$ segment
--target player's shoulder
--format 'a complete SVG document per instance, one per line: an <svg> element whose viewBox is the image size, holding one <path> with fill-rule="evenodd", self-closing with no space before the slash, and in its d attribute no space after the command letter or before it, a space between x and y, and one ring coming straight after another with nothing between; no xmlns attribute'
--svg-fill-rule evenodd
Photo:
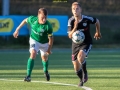
<svg viewBox="0 0 120 90"><path fill-rule="evenodd" d="M50 24L50 21L48 20L46 20L46 23Z"/></svg>
<svg viewBox="0 0 120 90"><path fill-rule="evenodd" d="M70 20L71 20L71 21L75 19L74 16L72 16L68 19Z"/></svg>
<svg viewBox="0 0 120 90"><path fill-rule="evenodd" d="M69 22L71 22L75 20L74 16L71 16L68 21Z"/></svg>
<svg viewBox="0 0 120 90"><path fill-rule="evenodd" d="M95 17L84 15L82 15L83 19L86 19L91 20Z"/></svg>
<svg viewBox="0 0 120 90"><path fill-rule="evenodd" d="M82 17L87 19L91 16L84 15L82 15Z"/></svg>
<svg viewBox="0 0 120 90"><path fill-rule="evenodd" d="M51 25L51 22L48 20L47 19L45 24L50 25Z"/></svg>
<svg viewBox="0 0 120 90"><path fill-rule="evenodd" d="M45 24L49 27L52 27L52 23L48 20L47 19Z"/></svg>
<svg viewBox="0 0 120 90"><path fill-rule="evenodd" d="M27 17L32 20L35 20L39 17L35 16L31 15L32 16Z"/></svg>

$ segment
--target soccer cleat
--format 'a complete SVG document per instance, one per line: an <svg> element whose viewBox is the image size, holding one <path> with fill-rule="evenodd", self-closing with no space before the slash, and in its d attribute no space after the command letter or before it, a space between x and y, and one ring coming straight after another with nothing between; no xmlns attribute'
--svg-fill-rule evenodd
<svg viewBox="0 0 120 90"><path fill-rule="evenodd" d="M47 81L51 80L50 79L50 76L48 72L47 72L44 74Z"/></svg>
<svg viewBox="0 0 120 90"><path fill-rule="evenodd" d="M81 82L77 85L80 86L78 87L83 86L83 81L79 81Z"/></svg>
<svg viewBox="0 0 120 90"><path fill-rule="evenodd" d="M28 76L27 75L24 79L24 81L29 82L31 82L31 78Z"/></svg>
<svg viewBox="0 0 120 90"><path fill-rule="evenodd" d="M84 83L86 83L88 79L88 75L89 74L85 73L84 78Z"/></svg>

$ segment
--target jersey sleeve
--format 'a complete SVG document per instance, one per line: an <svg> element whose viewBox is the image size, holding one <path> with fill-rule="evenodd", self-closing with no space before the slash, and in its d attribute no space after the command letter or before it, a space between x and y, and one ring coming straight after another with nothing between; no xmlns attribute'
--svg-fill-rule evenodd
<svg viewBox="0 0 120 90"><path fill-rule="evenodd" d="M86 16L86 18L87 18L89 23L91 24L95 24L97 21L97 19L93 17Z"/></svg>
<svg viewBox="0 0 120 90"><path fill-rule="evenodd" d="M30 24L31 24L31 20L32 16L29 16L27 19L27 23Z"/></svg>
<svg viewBox="0 0 120 90"><path fill-rule="evenodd" d="M72 23L71 17L68 21L68 27L67 32L68 34L71 30L71 21Z"/></svg>
<svg viewBox="0 0 120 90"><path fill-rule="evenodd" d="M31 25L37 18L36 18L33 16L29 16L27 19L27 23Z"/></svg>
<svg viewBox="0 0 120 90"><path fill-rule="evenodd" d="M52 36L53 34L53 29L51 24L50 23L49 21L48 26L48 36Z"/></svg>
<svg viewBox="0 0 120 90"><path fill-rule="evenodd" d="M68 22L68 26L71 26L71 19L69 19Z"/></svg>

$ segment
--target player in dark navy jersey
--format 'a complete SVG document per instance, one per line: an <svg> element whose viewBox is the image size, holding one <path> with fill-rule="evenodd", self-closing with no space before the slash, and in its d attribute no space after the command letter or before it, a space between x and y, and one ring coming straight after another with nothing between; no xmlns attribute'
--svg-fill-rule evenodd
<svg viewBox="0 0 120 90"><path fill-rule="evenodd" d="M80 79L80 84L79 82L78 86L83 86L83 82L84 83L88 80L88 76L86 66L85 56L86 58L91 49L92 45L92 38L90 34L90 24L95 24L96 28L96 32L95 33L94 38L96 38L96 40L101 38L100 27L100 23L98 19L93 17L86 16L81 14L82 9L81 8L80 4L78 2L74 2L73 4L72 2L72 11L73 15L68 21L68 36L71 40L72 36L72 34L77 30L79 30L83 32L85 36L85 41L84 39L83 43L79 44L74 44L76 43L72 42L72 62L74 66L74 69L77 75Z"/></svg>

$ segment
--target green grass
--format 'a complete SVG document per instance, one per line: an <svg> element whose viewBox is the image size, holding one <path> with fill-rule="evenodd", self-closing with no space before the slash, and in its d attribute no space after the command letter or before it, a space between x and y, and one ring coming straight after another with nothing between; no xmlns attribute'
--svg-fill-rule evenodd
<svg viewBox="0 0 120 90"><path fill-rule="evenodd" d="M7 50L5 51L1 51L0 54L0 79L8 79L6 80L0 80L0 90L84 90L84 89L73 86L69 86L46 83L38 82L33 82L29 83L21 81L8 81L11 80L23 80L26 74L26 66L27 60L29 56L29 52L25 50L26 51L22 50L14 51ZM119 90L120 86L119 79L120 81L120 51L118 50L108 50L110 49L104 50L100 49L94 50L94 49L89 53L89 57L85 60L87 60L87 66L88 70L89 78L88 82L84 84L84 85L93 89L94 90ZM49 70L51 77L50 83L51 82L55 82L68 84L72 84L77 85L79 81L73 69L73 66L71 60L71 51L69 50L64 49L58 50L60 49L56 50L53 50L53 54L50 56L49 60ZM41 60L39 55L37 55L35 62L35 66L32 73L32 81L45 81L45 80L42 69L42 65Z"/></svg>

